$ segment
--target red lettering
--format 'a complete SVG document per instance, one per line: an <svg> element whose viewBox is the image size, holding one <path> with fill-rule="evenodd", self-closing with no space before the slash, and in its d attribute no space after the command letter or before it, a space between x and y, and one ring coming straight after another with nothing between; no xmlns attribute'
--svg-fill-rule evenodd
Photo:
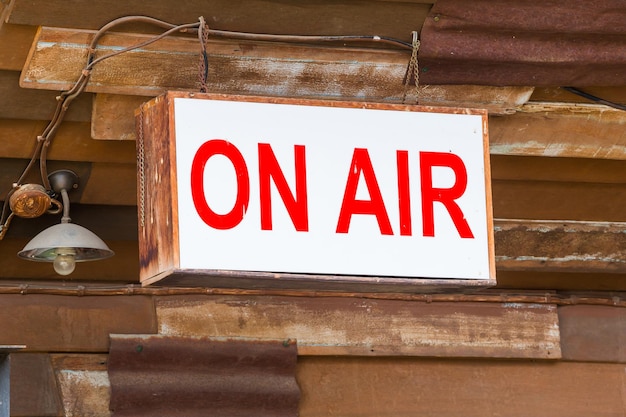
<svg viewBox="0 0 626 417"><path fill-rule="evenodd" d="M206 142L200 146L193 159L191 169L191 189L194 205L199 215L208 226L221 230L230 229L238 225L242 220L246 212L249 201L250 191L249 175L245 161L241 153L234 145L229 142L224 140L214 139ZM237 180L237 195L235 203L231 211L225 214L219 214L214 212L209 206L207 202L204 190L204 172L207 161L214 155L222 155L229 159L235 169Z"/></svg>
<svg viewBox="0 0 626 417"><path fill-rule="evenodd" d="M423 225L423 236L434 237L434 201L442 203L447 210L459 234L463 238L474 238L473 234L467 222L463 213L455 200L462 196L466 190L467 182L467 173L466 168L462 160L458 155L450 153L428 152L420 152L419 156L420 166ZM439 167L444 167L452 169L455 175L455 182L453 186L449 188L434 188L432 182L432 168L436 166Z"/></svg>
<svg viewBox="0 0 626 417"><path fill-rule="evenodd" d="M297 231L308 231L307 185L306 176L305 146L300 145L294 145L295 179L296 196L295 199L275 156L270 144L258 143L259 169L260 193L260 204L261 226L261 230L272 230L272 211L270 179L273 179L275 185L291 218L293 224Z"/></svg>
<svg viewBox="0 0 626 417"><path fill-rule="evenodd" d="M411 208L410 195L408 151L402 151L398 150L396 155L397 163L398 194L399 204L399 215L400 235L405 236L412 236L412 229Z"/></svg>
<svg viewBox="0 0 626 417"><path fill-rule="evenodd" d="M362 148L356 148L354 151L338 221L336 233L348 233L351 218L353 214L360 214L375 215L382 235L393 235L392 229L371 161L368 151ZM356 200L356 194L361 172L362 174L370 196L370 200Z"/></svg>

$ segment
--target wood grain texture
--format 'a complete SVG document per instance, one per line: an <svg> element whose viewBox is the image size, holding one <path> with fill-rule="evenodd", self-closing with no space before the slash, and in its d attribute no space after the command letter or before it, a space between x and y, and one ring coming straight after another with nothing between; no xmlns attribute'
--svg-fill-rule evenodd
<svg viewBox="0 0 626 417"><path fill-rule="evenodd" d="M59 391L51 361L50 355L46 353L20 353L10 355L10 402L11 416L20 417L39 416L43 417L52 416L63 416L62 409L62 404L60 400Z"/></svg>
<svg viewBox="0 0 626 417"><path fill-rule="evenodd" d="M91 140L89 122L66 122L62 123L58 131L52 141L47 155L50 160L63 161L97 162L136 165L136 147L133 141L97 141ZM1 119L0 124L0 139L3 145L0 149L0 158L29 159L36 145L37 136L41 134L48 123L44 121L18 119Z"/></svg>
<svg viewBox="0 0 626 417"><path fill-rule="evenodd" d="M606 273L626 273L626 223L596 223L586 222L508 220L496 222L496 260L499 271L521 271L533 269L545 272L553 271L582 273L602 271Z"/></svg>
<svg viewBox="0 0 626 417"><path fill-rule="evenodd" d="M210 42L208 91L221 93L389 102L401 103L404 93L403 80L408 58L407 53L399 50L293 45L283 43L237 42L222 40ZM144 48L103 61L94 68L87 90L101 93L155 96L168 90L196 91L199 87L198 72L198 47L196 39L171 37ZM85 51L91 32L50 28L43 28L33 45L28 63L21 79L22 87L41 89L68 89L85 64ZM429 86L421 89L419 100L421 105L428 105L485 108L495 114L512 113L527 101L533 91L533 87L498 87L450 85L446 86ZM94 110L94 137L115 139L132 138L132 132L109 127L105 121L111 121L110 112L120 113L119 105L124 106L127 121L129 116L128 106L138 107L137 100L102 96ZM102 39L99 56L147 39L147 35L111 34ZM415 103L411 90L407 102ZM127 122L123 125L128 129L132 125Z"/></svg>
<svg viewBox="0 0 626 417"><path fill-rule="evenodd" d="M420 97L420 104L431 106L477 108L488 110L490 114L506 114L513 113L525 103L533 90L531 87L498 87L476 86L450 86L430 86L422 90ZM132 140L136 139L134 120L132 116L137 108L150 98L141 96L100 93L95 95L92 116L92 135L93 139L116 140ZM233 93L240 93L243 89L234 89Z"/></svg>
<svg viewBox="0 0 626 417"><path fill-rule="evenodd" d="M0 321L0 344L14 344L18 341L27 346L25 351L82 352L107 352L109 344L109 334L114 333L126 334L131 333L154 333L156 329L156 319L152 300L148 297L74 297L39 295L1 295L0 309L3 315L12 319Z"/></svg>
<svg viewBox="0 0 626 417"><path fill-rule="evenodd" d="M490 131L491 154L524 155L583 158L626 159L626 112L600 105L553 103L527 103L516 114L504 117L490 117Z"/></svg>
<svg viewBox="0 0 626 417"><path fill-rule="evenodd" d="M462 361L410 358L402 360L391 358L354 358L304 357L299 360L298 378L303 394L300 410L300 417L343 416L401 417L420 416L455 417L516 416L588 417L592 415L621 416L626 413L626 384L623 364L549 363L517 361L492 361L484 360Z"/></svg>
<svg viewBox="0 0 626 417"><path fill-rule="evenodd" d="M231 297L201 297L160 297L156 299L159 333L166 335L297 339L299 355L430 356L523 358L559 359L560 355L559 332L555 306L548 305L451 303L429 303L382 300L369 300L326 298L256 297L239 298Z"/></svg>
<svg viewBox="0 0 626 417"><path fill-rule="evenodd" d="M58 388L58 394L62 401L63 407L63 417L81 417L88 416L106 417L112 415L109 409L110 391L110 384L107 371L108 354L53 354L51 357L57 380Z"/></svg>

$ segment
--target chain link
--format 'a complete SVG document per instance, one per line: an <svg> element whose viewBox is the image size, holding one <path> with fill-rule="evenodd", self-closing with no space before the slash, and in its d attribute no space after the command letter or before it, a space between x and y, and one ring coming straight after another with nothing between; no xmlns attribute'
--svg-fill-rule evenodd
<svg viewBox="0 0 626 417"><path fill-rule="evenodd" d="M419 104L419 97L420 93L419 80L418 52L420 46L420 42L418 38L418 34L417 30L412 32L413 37L412 42L412 52L410 60L405 74L404 83L405 88L403 96L402 103L405 103L407 98L409 87L411 83L411 79L413 79L415 88L415 104Z"/></svg>
<svg viewBox="0 0 626 417"><path fill-rule="evenodd" d="M142 104L139 110L139 121L138 144L137 162L139 177L139 217L140 225L142 229L145 227L145 165L144 134L143 130L144 122L144 105Z"/></svg>

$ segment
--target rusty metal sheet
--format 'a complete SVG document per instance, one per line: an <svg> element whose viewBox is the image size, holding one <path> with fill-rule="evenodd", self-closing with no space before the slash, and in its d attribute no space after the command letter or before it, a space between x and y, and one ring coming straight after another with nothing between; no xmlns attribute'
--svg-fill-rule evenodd
<svg viewBox="0 0 626 417"><path fill-rule="evenodd" d="M423 26L419 55L420 81L426 84L452 84L560 86L626 85L626 4L621 0L559 0L547 2L520 0L437 0Z"/></svg>
<svg viewBox="0 0 626 417"><path fill-rule="evenodd" d="M297 416L300 396L300 391L295 379L297 348L294 340L276 341L225 340L221 339L168 337L155 335L112 335L108 367L111 390L110 408L114 417L167 415L194 416Z"/></svg>

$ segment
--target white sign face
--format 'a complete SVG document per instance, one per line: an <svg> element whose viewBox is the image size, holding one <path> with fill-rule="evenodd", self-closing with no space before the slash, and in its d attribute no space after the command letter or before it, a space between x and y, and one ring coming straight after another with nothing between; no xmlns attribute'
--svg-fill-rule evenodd
<svg viewBox="0 0 626 417"><path fill-rule="evenodd" d="M490 208L487 202L484 126L482 115L382 110L176 98L174 102L179 229L180 268L345 275L467 279L490 279Z"/></svg>

